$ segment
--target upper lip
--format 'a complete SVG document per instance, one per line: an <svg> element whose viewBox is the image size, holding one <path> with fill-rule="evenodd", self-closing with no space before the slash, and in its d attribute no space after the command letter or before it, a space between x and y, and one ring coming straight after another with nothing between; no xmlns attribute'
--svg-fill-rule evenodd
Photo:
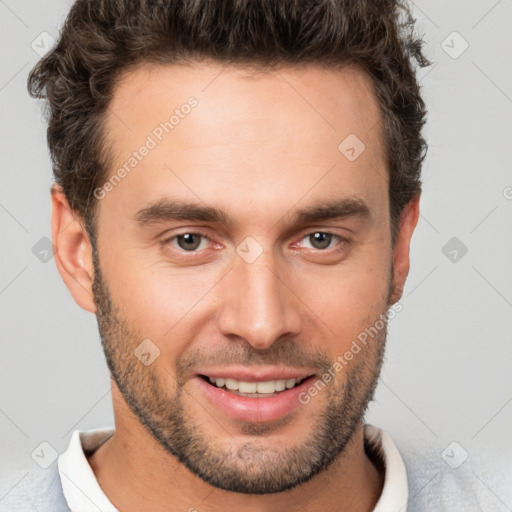
<svg viewBox="0 0 512 512"><path fill-rule="evenodd" d="M229 378L240 381L251 382L278 380L285 380L294 378L298 380L302 380L315 374L314 370L301 368L303 369L287 367L253 366L251 367L235 366L229 367L216 367L201 369L195 374L213 378Z"/></svg>

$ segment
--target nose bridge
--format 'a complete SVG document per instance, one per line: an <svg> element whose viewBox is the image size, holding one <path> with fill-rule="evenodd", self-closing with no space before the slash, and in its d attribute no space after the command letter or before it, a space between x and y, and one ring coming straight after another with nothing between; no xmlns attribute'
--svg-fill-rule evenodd
<svg viewBox="0 0 512 512"><path fill-rule="evenodd" d="M273 252L269 250L262 253L253 262L237 255L233 268L223 286L221 305L217 317L220 330L226 335L235 335L244 339L256 348L261 349L269 348L276 339L285 334L292 336L300 332L300 315L292 292L286 285L286 280L282 272L282 265L278 265Z"/></svg>

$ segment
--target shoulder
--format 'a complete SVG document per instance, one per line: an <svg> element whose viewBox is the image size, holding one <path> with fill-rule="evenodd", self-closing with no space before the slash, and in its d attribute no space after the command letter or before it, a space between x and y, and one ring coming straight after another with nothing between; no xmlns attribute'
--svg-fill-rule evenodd
<svg viewBox="0 0 512 512"><path fill-rule="evenodd" d="M7 475L1 475L0 480L0 512L70 512L63 494L57 462L46 469L28 467L24 469L19 469Z"/></svg>
<svg viewBox="0 0 512 512"><path fill-rule="evenodd" d="M510 464L489 463L483 459L477 451L473 451L470 444L467 448L456 442L417 438L414 442L394 439L406 467L409 491L407 512L418 512L429 511L450 512L454 510L461 512L474 512L492 510L501 510L498 498L507 487L505 479L510 478L511 470Z"/></svg>

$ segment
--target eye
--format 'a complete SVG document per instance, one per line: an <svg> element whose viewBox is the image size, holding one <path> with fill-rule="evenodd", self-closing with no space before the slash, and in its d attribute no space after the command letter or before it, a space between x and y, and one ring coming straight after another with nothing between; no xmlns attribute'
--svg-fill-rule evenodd
<svg viewBox="0 0 512 512"><path fill-rule="evenodd" d="M311 233L305 236L302 240L307 240L311 245L313 249L319 250L323 250L327 249L331 247L331 242L335 241L342 242L346 242L346 239L338 235L328 232L316 231L318 232Z"/></svg>
<svg viewBox="0 0 512 512"><path fill-rule="evenodd" d="M188 252L192 252L205 247L202 247L204 241L209 239L207 237L199 233L190 233L177 234L163 241L164 244L172 244L182 250Z"/></svg>

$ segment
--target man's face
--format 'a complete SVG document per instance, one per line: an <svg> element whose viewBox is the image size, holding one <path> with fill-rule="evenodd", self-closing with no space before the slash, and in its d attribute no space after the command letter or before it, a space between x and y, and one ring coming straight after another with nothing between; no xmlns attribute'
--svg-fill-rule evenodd
<svg viewBox="0 0 512 512"><path fill-rule="evenodd" d="M313 66L256 74L214 64L187 66L142 67L125 75L111 102L107 130L116 162L110 177L138 151L137 163L99 199L98 251L95 255L94 293L98 321L109 368L126 402L157 441L202 479L219 488L246 493L277 493L307 480L329 465L349 442L360 422L377 380L385 341L385 326L340 369L334 363L350 349L354 340L386 312L393 287L388 188L379 109L368 79L357 70L330 71ZM270 382L294 378L305 379L296 387L279 391ZM314 397L308 390L331 369L331 378ZM339 207L317 215L297 216L334 203ZM211 216L186 214L185 202L207 212ZM228 377L231 388L243 380L239 391L218 388ZM151 205L165 201L180 206L148 210ZM161 127L178 110L171 129ZM240 396L242 390L255 391L265 392ZM182 107L191 96L194 107Z"/></svg>

